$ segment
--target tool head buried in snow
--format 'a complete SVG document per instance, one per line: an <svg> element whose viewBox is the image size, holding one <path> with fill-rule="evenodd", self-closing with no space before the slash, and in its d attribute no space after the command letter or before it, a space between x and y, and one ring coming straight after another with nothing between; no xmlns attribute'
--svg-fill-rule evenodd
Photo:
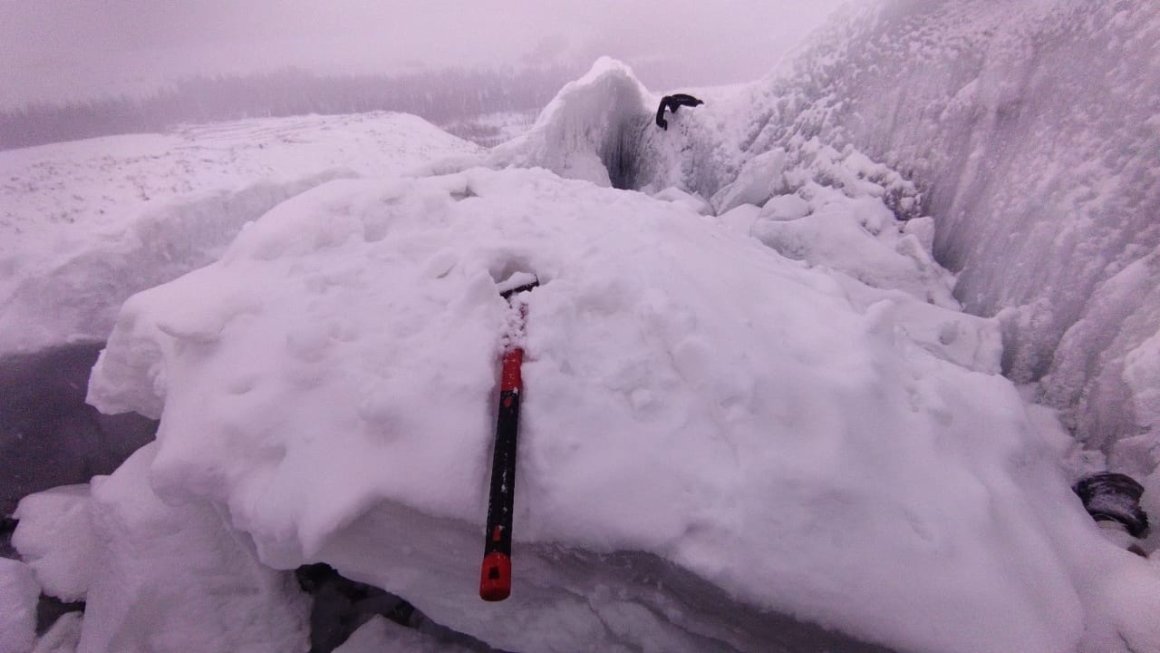
<svg viewBox="0 0 1160 653"><path fill-rule="evenodd" d="M511 593L511 550L519 409L522 390L521 368L523 357L522 338L527 307L524 302L512 307L517 313L517 318L506 338L507 344L502 356L501 382L485 537L484 557L481 568L480 597L488 601L502 601ZM533 290L540 284L534 274L517 273L497 285L497 291L511 304L516 295Z"/></svg>
<svg viewBox="0 0 1160 653"><path fill-rule="evenodd" d="M538 279L534 274L523 272L514 273L504 281L497 283L497 289L501 296L506 300L510 300L514 295L531 290L539 285Z"/></svg>

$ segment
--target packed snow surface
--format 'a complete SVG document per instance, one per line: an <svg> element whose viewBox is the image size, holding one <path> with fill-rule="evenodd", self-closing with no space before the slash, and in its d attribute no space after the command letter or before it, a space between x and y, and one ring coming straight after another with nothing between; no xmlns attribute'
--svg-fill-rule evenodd
<svg viewBox="0 0 1160 653"><path fill-rule="evenodd" d="M537 171L475 169L440 177L329 183L285 202L243 231L218 262L127 300L90 385L90 401L107 412L131 410L162 418L156 452L146 471L153 489L166 500L222 506L232 525L251 537L264 564L286 568L319 558L406 597L435 618L499 645L530 650L569 650L598 630L570 634L542 629L567 600L543 600L555 571L516 576L515 597L494 611L521 620L485 619L474 595L475 550L484 511L498 356L509 311L495 284L517 271L536 273L542 285L527 295L528 319L516 527L517 546L656 555L720 587L743 603L798 615L895 647L946 651L1059 651L1112 632L1113 624L1090 616L1111 599L1093 589L1092 569L1128 569L1160 587L1156 569L1100 540L1057 464L1060 435L1030 415L1011 383L998 375L998 325L790 258L679 205ZM844 206L849 221L871 211L851 197ZM960 337L975 349L964 357Z"/></svg>

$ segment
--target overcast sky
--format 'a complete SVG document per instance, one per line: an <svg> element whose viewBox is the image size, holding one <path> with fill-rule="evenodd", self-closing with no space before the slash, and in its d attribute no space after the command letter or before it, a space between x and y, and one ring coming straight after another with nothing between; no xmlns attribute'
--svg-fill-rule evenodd
<svg viewBox="0 0 1160 653"><path fill-rule="evenodd" d="M149 91L164 81L185 75L268 71L292 66L323 73L372 73L460 66L487 67L559 62L586 63L605 53L631 63L646 84L661 87L726 83L755 79L768 71L781 56L840 5L843 0L419 0L0 0L0 107L11 107L31 101L50 101L112 93Z"/></svg>

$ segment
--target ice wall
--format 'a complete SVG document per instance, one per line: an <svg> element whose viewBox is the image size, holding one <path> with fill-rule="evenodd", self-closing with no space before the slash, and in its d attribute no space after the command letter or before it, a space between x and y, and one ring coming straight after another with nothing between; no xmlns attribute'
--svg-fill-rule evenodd
<svg viewBox="0 0 1160 653"><path fill-rule="evenodd" d="M1160 4L1146 0L1110 2L1099 0L887 0L850 11L768 80L740 147L751 157L812 135L837 147L846 142L908 174L925 192L923 211L937 218L936 256L959 275L956 294L970 312L1003 317L1006 339L1005 370L1015 381L1039 381L1043 399L1060 408L1079 439L1113 453L1117 442L1131 442L1135 467L1154 467L1160 400L1156 389L1160 374L1160 252L1160 163Z"/></svg>

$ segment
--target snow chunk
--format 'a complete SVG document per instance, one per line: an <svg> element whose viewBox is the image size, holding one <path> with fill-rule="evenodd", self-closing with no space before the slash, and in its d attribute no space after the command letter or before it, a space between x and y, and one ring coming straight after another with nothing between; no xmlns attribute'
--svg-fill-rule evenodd
<svg viewBox="0 0 1160 653"><path fill-rule="evenodd" d="M777 148L761 154L749 160L741 170L734 181L717 192L710 201L718 214L724 213L741 204L749 204L762 205L772 196L781 192L785 185L785 181L782 175L787 161L787 155L784 149Z"/></svg>
<svg viewBox="0 0 1160 653"><path fill-rule="evenodd" d="M893 646L951 651L1057 651L1072 647L1082 636L1087 595L1075 572L1103 554L1058 543L1099 541L1013 387L971 354L955 353L962 333L995 328L935 306L916 314L895 301L865 301L843 281L724 231L699 216L644 196L560 179L544 171L476 170L444 177L383 182L333 182L279 207L243 232L219 262L129 300L92 380L90 397L99 407L162 412L155 459L142 454L132 475L151 478L161 496L225 507L233 524L252 536L264 561L284 568L323 558L353 578L371 578L449 626L492 624L488 639L506 647L537 641L541 635L468 609L478 568L469 554L483 516L498 356L506 310L493 282L519 270L536 272L542 286L528 294L526 383L516 520L517 546L643 552L677 564L757 609L787 612ZM546 563L518 582L512 604L534 622L561 605L546 598L562 573ZM591 634L555 631L560 649ZM887 228L886 213L867 230ZM950 362L960 357L984 373Z"/></svg>
<svg viewBox="0 0 1160 653"><path fill-rule="evenodd" d="M114 651L149 653L197 651L224 653L238 651L281 653L305 647L306 599L298 593L289 574L274 572L257 564L246 537L229 528L212 506L195 500L179 506L167 506L154 495L147 481L157 446L151 443L134 454L112 476L95 478L92 483L91 515L97 562L91 569L79 653Z"/></svg>
<svg viewBox="0 0 1160 653"><path fill-rule="evenodd" d="M802 260L812 265L824 265L848 274L868 285L884 289L900 289L923 301L956 310L960 304L952 297L953 277L934 261L929 251L916 236L909 236L880 198L870 197L852 199L833 189L811 183L799 190L802 203L777 202L770 212L763 211L749 230L754 237L790 258ZM793 219L786 219L792 212L805 209L808 215Z"/></svg>
<svg viewBox="0 0 1160 653"><path fill-rule="evenodd" d="M44 593L67 602L83 600L87 592L94 565L94 556L97 549L90 514L90 487L86 484L60 487L23 498L14 514L20 521L13 537L13 544L23 558L34 570Z"/></svg>

